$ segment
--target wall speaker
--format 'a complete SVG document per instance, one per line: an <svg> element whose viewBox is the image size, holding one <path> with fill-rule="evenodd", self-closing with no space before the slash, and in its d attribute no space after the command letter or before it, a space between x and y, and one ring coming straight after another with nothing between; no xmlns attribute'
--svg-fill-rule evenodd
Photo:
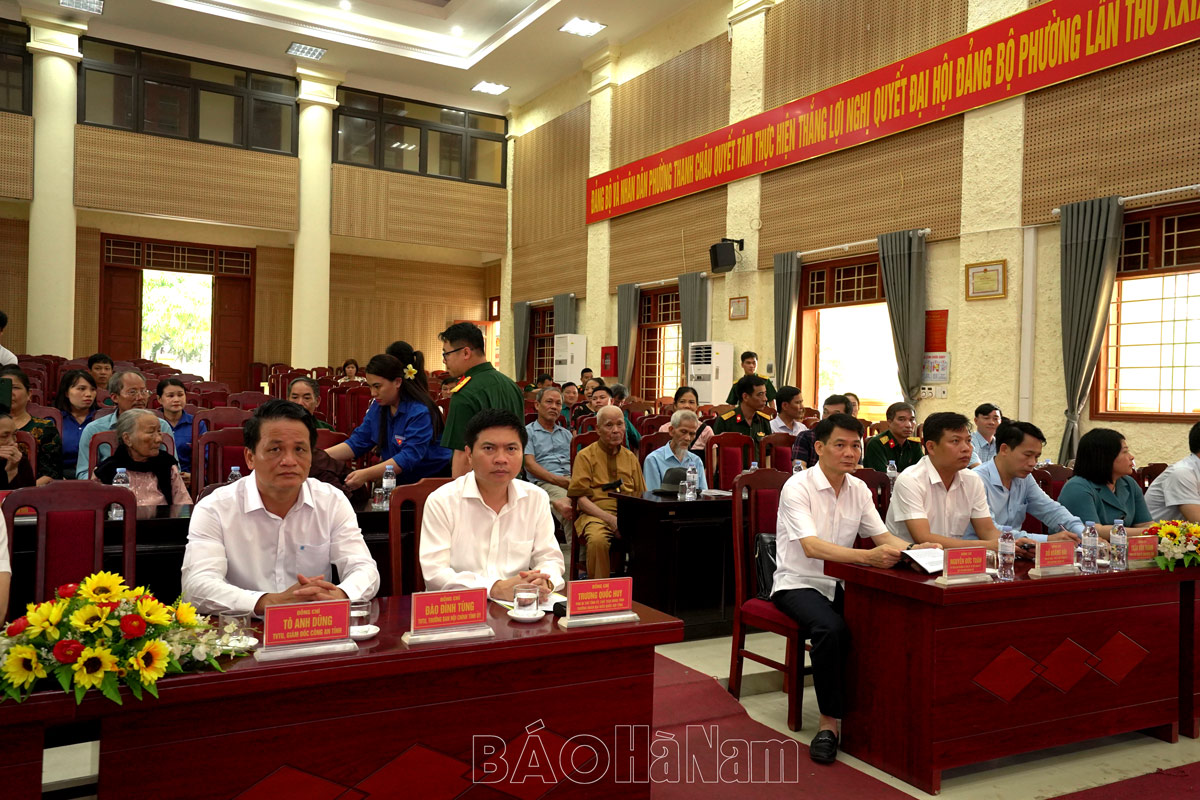
<svg viewBox="0 0 1200 800"><path fill-rule="evenodd" d="M710 246L710 262L712 273L724 273L732 271L736 264L735 242L723 241Z"/></svg>

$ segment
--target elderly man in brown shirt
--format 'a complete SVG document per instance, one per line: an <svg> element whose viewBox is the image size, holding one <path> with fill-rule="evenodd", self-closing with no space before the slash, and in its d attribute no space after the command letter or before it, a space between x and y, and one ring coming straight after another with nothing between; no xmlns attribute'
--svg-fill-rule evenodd
<svg viewBox="0 0 1200 800"><path fill-rule="evenodd" d="M645 491L645 484L637 456L625 447L625 423L623 411L613 405L599 408L597 416L598 441L580 451L575 458L567 496L577 499L578 506L574 529L586 542L587 571L590 579L608 578L611 573L609 553L611 539L618 534L615 499L610 496L610 492L639 495Z"/></svg>

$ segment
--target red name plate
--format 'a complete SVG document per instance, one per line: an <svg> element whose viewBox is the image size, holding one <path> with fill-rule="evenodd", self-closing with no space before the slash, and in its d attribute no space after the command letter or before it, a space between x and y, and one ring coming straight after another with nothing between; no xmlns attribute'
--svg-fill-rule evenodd
<svg viewBox="0 0 1200 800"><path fill-rule="evenodd" d="M416 593L412 595L412 615L410 631L414 632L482 624L486 624L487 589L477 589Z"/></svg>
<svg viewBox="0 0 1200 800"><path fill-rule="evenodd" d="M614 613L632 610L632 577L574 581L569 584L569 600L568 611L570 616L577 616L601 613Z"/></svg>
<svg viewBox="0 0 1200 800"><path fill-rule="evenodd" d="M1153 560L1158 554L1157 546L1159 537L1152 535L1147 536L1134 536L1128 538L1128 543L1127 558L1131 561L1140 561Z"/></svg>
<svg viewBox="0 0 1200 800"><path fill-rule="evenodd" d="M1075 562L1075 545L1073 541L1057 541L1053 542L1041 542L1036 544L1036 567L1041 568L1052 567L1073 566Z"/></svg>
<svg viewBox="0 0 1200 800"><path fill-rule="evenodd" d="M350 626L349 619L350 600L346 599L308 603L266 606L264 612L264 646L304 644L348 639Z"/></svg>
<svg viewBox="0 0 1200 800"><path fill-rule="evenodd" d="M945 568L944 573L945 577L953 577L986 573L986 560L987 547L973 547L971 548L954 548L945 550Z"/></svg>

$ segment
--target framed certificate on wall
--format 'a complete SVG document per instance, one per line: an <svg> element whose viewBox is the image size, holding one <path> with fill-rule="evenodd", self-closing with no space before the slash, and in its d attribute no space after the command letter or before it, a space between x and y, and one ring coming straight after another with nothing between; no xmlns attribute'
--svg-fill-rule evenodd
<svg viewBox="0 0 1200 800"><path fill-rule="evenodd" d="M1006 272L1007 260L1001 260L965 265L966 290L966 301L1003 298L1007 296L1007 285Z"/></svg>

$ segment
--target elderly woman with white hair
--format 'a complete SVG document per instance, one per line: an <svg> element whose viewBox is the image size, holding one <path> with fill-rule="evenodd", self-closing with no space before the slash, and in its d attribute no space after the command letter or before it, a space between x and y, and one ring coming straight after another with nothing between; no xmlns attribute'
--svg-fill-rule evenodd
<svg viewBox="0 0 1200 800"><path fill-rule="evenodd" d="M172 504L191 504L191 499L185 486L175 457L160 449L163 439L158 416L144 409L131 409L121 414L116 425L117 445L111 455L100 463L95 470L95 480L111 485L118 469L124 469L129 479L129 487L135 495L139 506L152 506Z"/></svg>

